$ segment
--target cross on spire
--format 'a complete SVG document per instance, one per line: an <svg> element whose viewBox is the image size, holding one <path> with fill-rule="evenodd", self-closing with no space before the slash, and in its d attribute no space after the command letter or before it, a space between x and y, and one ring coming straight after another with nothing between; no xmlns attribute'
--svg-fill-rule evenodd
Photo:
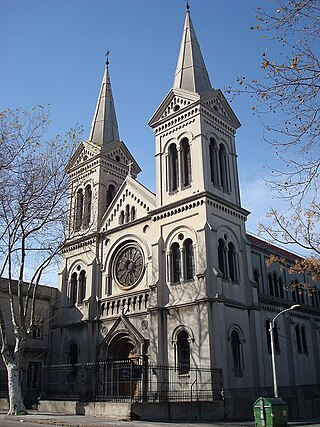
<svg viewBox="0 0 320 427"><path fill-rule="evenodd" d="M111 52L109 49L109 46L105 55L106 57L106 64L108 67L109 63L109 56Z"/></svg>
<svg viewBox="0 0 320 427"><path fill-rule="evenodd" d="M109 57L110 51L108 47L106 54L106 65L100 91L94 116L89 136L89 141L90 141L101 146L105 146L120 141L113 96L112 93L109 71Z"/></svg>

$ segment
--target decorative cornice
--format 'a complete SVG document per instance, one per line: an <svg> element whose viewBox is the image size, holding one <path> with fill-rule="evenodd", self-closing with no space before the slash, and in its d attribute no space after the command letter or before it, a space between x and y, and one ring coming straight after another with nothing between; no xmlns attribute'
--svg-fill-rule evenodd
<svg viewBox="0 0 320 427"><path fill-rule="evenodd" d="M84 236L75 240L65 242L61 251L62 254L75 250L89 246L97 242L100 236L100 234L96 233L90 236Z"/></svg>

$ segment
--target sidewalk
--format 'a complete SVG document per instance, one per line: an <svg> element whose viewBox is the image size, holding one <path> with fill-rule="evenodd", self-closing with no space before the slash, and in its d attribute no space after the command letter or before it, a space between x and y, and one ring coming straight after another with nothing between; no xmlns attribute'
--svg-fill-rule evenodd
<svg viewBox="0 0 320 427"><path fill-rule="evenodd" d="M197 427L250 427L254 427L254 421L226 422L221 421L213 422L181 422L129 421L122 421L115 418L96 417L77 415L68 415L56 413L39 413L31 410L29 415L13 417L11 416L7 416L4 412L0 413L0 426L1 424L1 420L8 420L12 421L51 425L69 427L129 427L129 423L131 427L180 427L184 426ZM305 426L314 427L320 427L320 420L301 420L299 421L288 422L288 426L293 427L301 427Z"/></svg>
<svg viewBox="0 0 320 427"><path fill-rule="evenodd" d="M179 427L183 426L202 427L228 427L236 426L241 427L254 426L254 422L219 422L215 423L211 422L194 423L182 422L142 421L122 421L115 418L96 417L79 415L69 415L54 413L39 413L35 411L29 411L29 415L13 417L12 416L8 416L4 413L0 413L0 426L1 424L1 420L7 420L20 422L27 422L39 424L51 425L69 427L129 427L129 425L133 427Z"/></svg>

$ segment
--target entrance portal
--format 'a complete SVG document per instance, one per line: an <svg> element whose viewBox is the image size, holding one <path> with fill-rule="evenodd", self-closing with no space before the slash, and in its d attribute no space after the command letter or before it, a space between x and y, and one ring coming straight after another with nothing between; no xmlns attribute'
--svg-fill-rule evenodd
<svg viewBox="0 0 320 427"><path fill-rule="evenodd" d="M126 333L120 333L115 336L110 343L107 350L107 360L108 360L105 371L105 380L107 384L106 388L112 395L114 399L139 399L139 384L142 374L142 367L140 358L137 354L137 348L131 337Z"/></svg>

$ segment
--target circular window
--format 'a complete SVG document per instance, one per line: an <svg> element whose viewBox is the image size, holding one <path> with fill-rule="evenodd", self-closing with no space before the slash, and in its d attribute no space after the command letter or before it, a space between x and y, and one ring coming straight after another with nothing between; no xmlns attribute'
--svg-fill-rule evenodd
<svg viewBox="0 0 320 427"><path fill-rule="evenodd" d="M142 251L137 245L133 243L129 243L120 249L115 258L114 265L114 276L117 284L120 288L125 289L130 289L137 285L140 281L143 275L144 267L144 260Z"/></svg>

